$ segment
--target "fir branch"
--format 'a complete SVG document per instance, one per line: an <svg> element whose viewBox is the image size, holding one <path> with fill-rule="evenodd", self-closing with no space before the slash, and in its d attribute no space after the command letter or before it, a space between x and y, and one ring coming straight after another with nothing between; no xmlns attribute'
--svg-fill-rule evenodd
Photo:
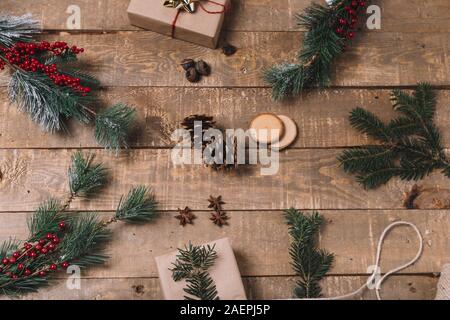
<svg viewBox="0 0 450 320"><path fill-rule="evenodd" d="M321 296L320 280L327 274L333 263L334 256L326 251L317 249L317 238L320 228L324 222L323 218L319 213L314 212L309 216L305 215L301 212L292 208L284 211L284 215L289 228L289 233L293 240L290 249L290 255L292 259L292 264L296 275L300 278L297 283L294 293L297 298L317 298Z"/></svg>
<svg viewBox="0 0 450 320"><path fill-rule="evenodd" d="M20 16L0 15L0 46L8 47L12 45L16 42L27 42L32 40L32 37L40 32L39 28L39 24L36 20L32 19L31 14L27 14Z"/></svg>
<svg viewBox="0 0 450 320"><path fill-rule="evenodd" d="M104 245L110 238L110 232L104 227L102 222L97 217L95 214L84 213L79 215L79 217L70 224L69 230L63 239L60 245L60 249L63 254L60 256L61 261L71 261L75 264L81 267L85 267L90 265L103 264L108 258L108 256L101 253Z"/></svg>
<svg viewBox="0 0 450 320"><path fill-rule="evenodd" d="M214 281L213 281L208 272L208 269L213 266L215 261L217 258L217 253L215 250L215 246L193 246L191 242L185 249L179 249L179 253L171 271L172 271L172 277L174 281L179 281L186 278L187 287L183 290L190 296L185 296L185 300L192 300L196 299L203 300L217 300L219 299Z"/></svg>
<svg viewBox="0 0 450 320"><path fill-rule="evenodd" d="M298 64L285 64L277 65L267 70L264 75L265 80L272 87L273 99L278 100L291 96L295 96L299 94L306 88L317 87L322 88L329 85L333 61L344 52L346 42L354 36L355 18L358 13L362 11L362 6L358 5L354 7L351 0L333 0L330 5L321 5L314 3L305 9L303 13L297 15L298 25L306 30L302 43L302 47L298 55Z"/></svg>
<svg viewBox="0 0 450 320"><path fill-rule="evenodd" d="M59 233L60 229L58 226L58 223L63 220L67 220L69 217L65 215L60 212L61 206L59 201L55 199L50 199L40 205L33 215L29 217L27 221L29 232L30 232L29 241L37 241L41 238L46 236L47 233L51 233L55 234Z"/></svg>
<svg viewBox="0 0 450 320"><path fill-rule="evenodd" d="M93 101L92 95L81 95L76 93L68 87L59 87L47 79L44 75L36 74L31 74L17 69L13 74L10 81L8 89L9 97L11 101L17 103L19 110L23 111L29 114L32 120L37 123L46 131L53 133L59 131L67 131L65 121L69 118L75 118L84 123L89 123L91 119L91 115L85 106Z"/></svg>
<svg viewBox="0 0 450 320"><path fill-rule="evenodd" d="M95 137L98 143L108 149L116 150L116 152L122 147L127 147L127 139L134 116L135 110L123 104L119 103L105 110L97 115L95 121Z"/></svg>
<svg viewBox="0 0 450 320"><path fill-rule="evenodd" d="M79 151L72 156L72 162L68 172L69 183L71 196L76 196L87 197L91 195L106 183L107 175L107 169L101 164L93 164L92 162L94 157L93 153L84 157L82 153Z"/></svg>
<svg viewBox="0 0 450 320"><path fill-rule="evenodd" d="M155 211L157 203L156 202L153 195L150 195L147 188L143 186L138 187L134 188L130 191L125 199L121 198L117 209L115 215L115 219L120 221L131 222L140 222L153 220L156 216L156 211Z"/></svg>
<svg viewBox="0 0 450 320"><path fill-rule="evenodd" d="M436 169L441 169L445 176L449 176L449 163L441 139L440 133L433 120L436 108L436 96L429 84L425 83L419 83L415 91L411 95L403 91L393 90L391 100L394 109L403 115L392 120L386 125L380 119L370 112L360 108L354 109L350 115L350 123L360 132L366 134L383 144L379 146L368 146L350 149L346 150L338 156L338 160L346 172L357 175L357 181L367 189L375 188L386 183L392 178L396 176L404 180L420 180Z"/></svg>

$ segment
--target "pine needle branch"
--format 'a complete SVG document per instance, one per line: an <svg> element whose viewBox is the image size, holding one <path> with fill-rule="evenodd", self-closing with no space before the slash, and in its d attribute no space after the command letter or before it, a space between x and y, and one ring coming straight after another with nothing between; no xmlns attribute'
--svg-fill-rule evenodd
<svg viewBox="0 0 450 320"><path fill-rule="evenodd" d="M179 249L179 253L176 261L173 265L172 272L172 277L174 281L179 281L186 278L187 287L183 290L190 296L185 296L185 300L217 300L219 299L216 287L214 282L208 273L208 269L213 266L215 261L217 258L217 253L215 250L215 246L193 246L191 243L183 249Z"/></svg>
<svg viewBox="0 0 450 320"><path fill-rule="evenodd" d="M298 25L306 30L302 43L302 47L298 55L298 63L289 63L276 65L266 71L264 75L265 80L272 88L272 95L275 100L280 100L287 97L299 95L306 88L318 87L322 88L329 85L333 61L345 51L347 41L353 37L358 14L363 11L360 2L349 0L335 0L329 5L321 5L314 3L305 9L302 13L297 15ZM357 6L352 6L355 2Z"/></svg>
<svg viewBox="0 0 450 320"><path fill-rule="evenodd" d="M25 14L27 15L20 16L0 15L0 46L8 47L12 45L16 42L27 42L32 40L32 37L40 32L39 27L38 21L34 20L30 14Z"/></svg>
<svg viewBox="0 0 450 320"><path fill-rule="evenodd" d="M93 164L92 162L94 157L93 153L84 157L82 153L79 151L72 156L72 163L68 171L69 183L71 195L82 197L87 197L104 185L106 183L107 173L107 169L101 164Z"/></svg>
<svg viewBox="0 0 450 320"><path fill-rule="evenodd" d="M131 124L134 118L135 110L123 104L119 103L97 114L95 121L95 137L98 143L108 149L111 149L117 151L122 147L128 147L127 140L130 130Z"/></svg>
<svg viewBox="0 0 450 320"><path fill-rule="evenodd" d="M131 222L139 222L150 221L154 219L157 215L155 210L157 203L155 200L153 195L150 195L147 188L143 186L132 188L125 199L121 198L115 215L115 219L120 221Z"/></svg>
<svg viewBox="0 0 450 320"><path fill-rule="evenodd" d="M295 273L299 278L294 293L297 298L317 298L321 296L320 280L327 274L332 265L334 259L334 255L317 248L317 239L320 228L324 222L323 218L319 213L315 212L308 216L297 210L293 208L284 211L284 215L289 228L289 233L292 238L290 250L290 255L292 259L292 263Z"/></svg>
<svg viewBox="0 0 450 320"><path fill-rule="evenodd" d="M376 188L388 182L391 178L398 177L403 180L420 180L436 169L442 170L443 174L449 177L449 162L446 156L444 147L442 143L440 133L433 120L436 108L436 96L429 84L420 82L412 95L398 89L392 92L391 101L394 109L402 114L386 124L372 113L361 108L354 109L350 115L350 124L360 132L369 136L381 143L381 145L359 147L346 150L338 156L338 160L346 172L357 175L357 181L367 189Z"/></svg>

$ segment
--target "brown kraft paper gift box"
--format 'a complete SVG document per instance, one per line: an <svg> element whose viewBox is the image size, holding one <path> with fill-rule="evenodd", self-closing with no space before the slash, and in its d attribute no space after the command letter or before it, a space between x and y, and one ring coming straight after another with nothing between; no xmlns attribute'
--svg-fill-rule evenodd
<svg viewBox="0 0 450 320"><path fill-rule="evenodd" d="M226 12L226 10L221 6L206 0L202 0L201 5L207 10L211 12L223 12L221 13L209 13L202 9L199 2L195 2L196 8L195 13L190 13L180 8L180 14L176 20L173 37L179 39L184 40L214 49L216 48ZM164 0L131 0L127 11L131 24L146 29L166 35L172 36L173 25L178 9L164 6ZM229 0L214 0L214 2L224 5L229 8Z"/></svg>
<svg viewBox="0 0 450 320"><path fill-rule="evenodd" d="M222 300L246 300L246 296L241 277L235 258L233 251L228 238L218 240L203 245L215 245L215 249L217 253L217 258L214 264L208 271L216 286L219 298ZM169 269L173 268L173 264L176 260L178 254L178 250L168 254L161 256L155 258L164 299L169 300L184 300L184 296L188 295L183 290L186 286L185 280L175 282L172 278L172 273Z"/></svg>

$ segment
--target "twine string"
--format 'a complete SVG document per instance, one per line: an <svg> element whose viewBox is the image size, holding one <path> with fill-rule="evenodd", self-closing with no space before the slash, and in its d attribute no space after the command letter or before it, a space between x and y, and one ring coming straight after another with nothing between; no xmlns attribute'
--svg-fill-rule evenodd
<svg viewBox="0 0 450 320"><path fill-rule="evenodd" d="M421 256L423 251L423 238L417 226L412 223L403 221L398 221L392 223L385 228L380 237L378 242L375 263L375 267L373 273L369 277L364 285L352 292L344 295L333 297L321 298L309 299L311 298L303 299L287 299L290 300L341 300L350 298L355 296L374 285L376 296L378 300L382 300L380 292L381 286L384 281L390 276L410 266L416 262ZM397 267L390 270L377 280L377 278L380 267L381 254L383 245L385 238L389 232L389 231L399 226L406 226L412 228L416 233L419 240L419 246L418 250L416 254L412 259L405 263Z"/></svg>

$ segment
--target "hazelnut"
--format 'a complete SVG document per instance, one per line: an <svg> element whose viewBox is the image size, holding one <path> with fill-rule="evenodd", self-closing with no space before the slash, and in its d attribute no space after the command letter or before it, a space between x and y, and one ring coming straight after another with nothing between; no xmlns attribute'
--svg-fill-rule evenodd
<svg viewBox="0 0 450 320"><path fill-rule="evenodd" d="M192 67L186 70L186 79L191 82L198 82L200 80L200 76L195 67Z"/></svg>
<svg viewBox="0 0 450 320"><path fill-rule="evenodd" d="M201 75L207 76L210 75L211 71L211 69L209 65L204 61L203 60L199 60L196 64L195 67L198 73Z"/></svg>
<svg viewBox="0 0 450 320"><path fill-rule="evenodd" d="M195 61L192 59L183 59L181 63L180 64L186 72L189 68L195 67Z"/></svg>

